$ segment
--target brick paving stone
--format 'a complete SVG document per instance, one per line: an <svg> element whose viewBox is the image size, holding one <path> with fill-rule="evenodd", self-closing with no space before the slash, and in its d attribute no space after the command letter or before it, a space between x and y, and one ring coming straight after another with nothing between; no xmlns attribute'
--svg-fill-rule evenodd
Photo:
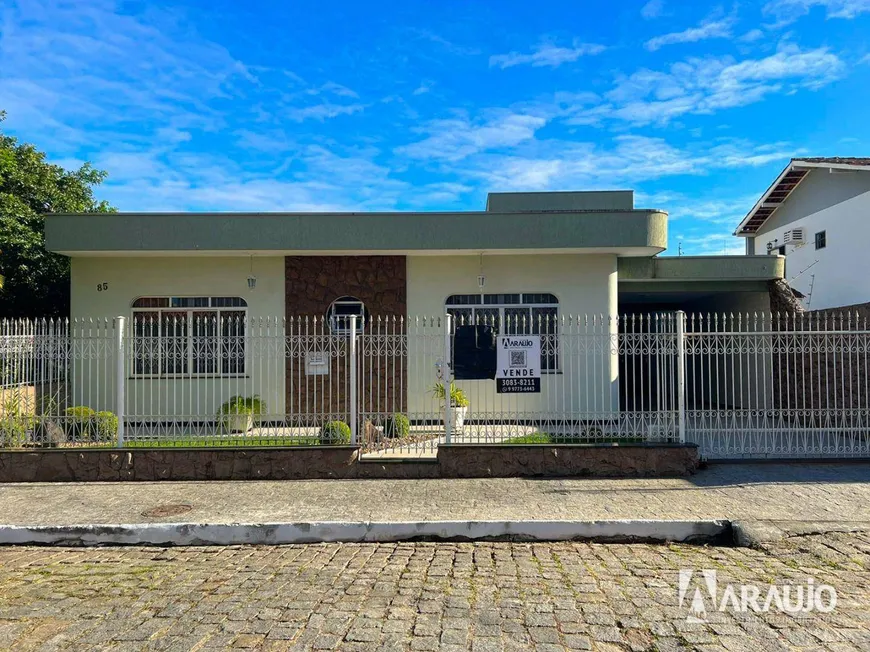
<svg viewBox="0 0 870 652"><path fill-rule="evenodd" d="M0 548L0 650L225 650L432 650L453 651L588 650L702 650L706 652L809 650L844 652L870 649L870 534L858 532L793 537L758 550L672 545L561 543L489 543L314 544L300 546L201 548ZM676 602L679 570L717 568L720 581L757 584L813 581L832 585L838 593L838 606L832 614L766 614L709 611L705 622L688 622L689 610Z"/></svg>

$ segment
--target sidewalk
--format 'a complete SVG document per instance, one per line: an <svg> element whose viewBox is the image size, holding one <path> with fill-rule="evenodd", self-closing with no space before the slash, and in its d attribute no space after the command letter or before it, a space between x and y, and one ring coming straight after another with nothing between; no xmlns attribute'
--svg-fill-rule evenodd
<svg viewBox="0 0 870 652"><path fill-rule="evenodd" d="M826 522L844 524L870 521L870 463L793 463L785 464L719 464L684 479L540 479L354 480L142 483L22 484L0 485L0 525L47 526L165 523L231 524L236 523L372 522L501 521L697 520ZM167 516L146 515L148 509L188 506L170 510Z"/></svg>

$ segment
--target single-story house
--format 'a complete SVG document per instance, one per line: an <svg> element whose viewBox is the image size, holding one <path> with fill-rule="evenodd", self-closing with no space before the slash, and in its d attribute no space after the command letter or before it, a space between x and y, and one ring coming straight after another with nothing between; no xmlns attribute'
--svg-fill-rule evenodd
<svg viewBox="0 0 870 652"><path fill-rule="evenodd" d="M321 412L341 413L347 387L325 379L342 375L334 360L318 372L316 358L300 360L288 344L268 353L263 333L316 344L316 337L346 330L345 316L357 314L363 329L404 318L392 332L407 335L406 350L358 372L382 380L378 389L367 387L370 413L399 409L411 414L428 412L436 354L415 372L408 357L419 320L452 314L459 320L486 321L503 330L514 320L556 325L558 320L596 318L614 335L621 326L611 316L681 310L689 312L769 312L769 284L783 278L783 258L774 256L665 257L669 220L665 210L635 207L633 191L491 193L484 211L452 212L248 213L153 213L59 214L46 217L46 247L71 259L71 319L102 320L124 315L129 323L133 350L128 371L128 414L211 414L230 396L243 392L260 394L272 415L310 412L317 401ZM575 353L569 366L553 350L541 352L544 383L563 383L558 406L547 393L511 398L512 413L551 412L578 414L593 384L595 412L620 409L617 382L621 372L616 351L606 348ZM83 388L92 380L83 372L73 378L94 409L111 405L111 383ZM478 385L477 413L493 399L492 380ZM212 339L230 338L242 334L241 344L208 348ZM179 396L179 382L198 388Z"/></svg>

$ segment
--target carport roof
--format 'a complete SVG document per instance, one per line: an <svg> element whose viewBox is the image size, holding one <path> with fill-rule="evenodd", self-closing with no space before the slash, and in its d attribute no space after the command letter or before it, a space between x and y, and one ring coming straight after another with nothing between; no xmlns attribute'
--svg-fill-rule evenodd
<svg viewBox="0 0 870 652"><path fill-rule="evenodd" d="M667 256L634 260L620 260L618 264L618 274L619 282L646 282L650 281L665 282L729 282L766 281L783 279L785 270L785 257L774 255L759 255L755 256L685 256L679 257Z"/></svg>

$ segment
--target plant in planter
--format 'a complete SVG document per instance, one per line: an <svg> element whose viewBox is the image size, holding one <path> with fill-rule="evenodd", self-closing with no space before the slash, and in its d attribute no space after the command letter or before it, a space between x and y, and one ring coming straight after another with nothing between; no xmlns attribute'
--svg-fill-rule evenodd
<svg viewBox="0 0 870 652"><path fill-rule="evenodd" d="M469 400L463 391L451 382L449 390L450 411L449 409L450 426L451 432L462 430L467 413L469 404ZM439 400L443 409L447 398L444 383L437 383L432 389L433 396Z"/></svg>
<svg viewBox="0 0 870 652"><path fill-rule="evenodd" d="M255 418L263 414L266 409L265 404L257 394L251 397L234 396L219 407L218 418L222 432L246 433L253 428Z"/></svg>

